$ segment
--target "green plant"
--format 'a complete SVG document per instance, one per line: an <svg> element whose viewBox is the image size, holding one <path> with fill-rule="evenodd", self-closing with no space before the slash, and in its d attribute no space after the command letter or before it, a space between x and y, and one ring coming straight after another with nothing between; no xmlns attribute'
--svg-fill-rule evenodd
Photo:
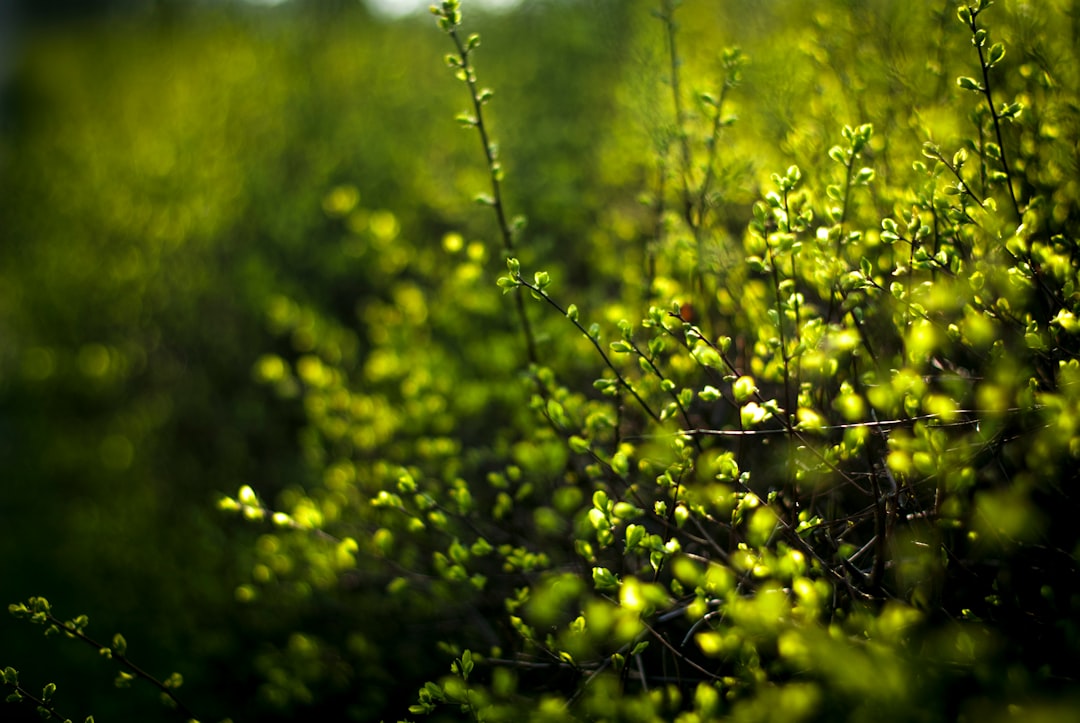
<svg viewBox="0 0 1080 723"><path fill-rule="evenodd" d="M82 614L65 622L54 615L50 604L45 598L35 597L24 603L14 603L9 606L9 611L14 617L45 626L45 636L62 635L86 644L95 650L104 658L115 662L119 668L114 684L118 688L128 688L137 678L145 681L159 690L161 699L165 706L174 710L183 720L196 721L195 716L177 696L176 691L183 683L183 677L176 671L163 680L159 680L135 664L127 655L127 643L123 635L116 633L109 645L104 645L87 635L85 631L89 623L88 617ZM18 671L8 666L3 673L4 683L14 689L7 699L9 703L25 702L35 706L40 715L46 720L69 720L61 715L51 704L57 688L53 683L46 684L40 697L34 695L19 682ZM93 716L87 716L86 723L93 723Z"/></svg>
<svg viewBox="0 0 1080 723"><path fill-rule="evenodd" d="M727 241L705 216L721 116L718 100L698 177L681 95L673 3L664 3L657 15L667 29L677 162L673 215L662 183L654 206L671 236L690 236L698 258L689 284L650 308L639 329L623 319L616 340L603 345L600 325L584 326L578 306L557 302L547 270L526 276L512 256L499 287L544 301L586 339L609 374L592 385L612 402L595 401L556 382L551 370L535 371L534 410L571 451L565 478L594 491L574 530L578 567L591 564L592 592L568 563L555 564L506 604L523 645L516 659L491 664L564 671L563 698L549 697L533 718L567 714L653 720L684 710L679 720L705 720L723 711L737 719L945 717L971 703L947 700L944 680L973 678L983 685L1017 667L1004 661L1018 640L1047 630L1023 622L1034 586L1046 600L1074 600L1075 536L1067 524L1049 519L1043 505L1073 507L1064 488L1072 445L1059 432L1077 365L1071 322L1076 281L1072 229L1047 222L1039 196L1024 196L1010 164L1003 124L1021 122L1022 102L995 103L994 82L1006 50L978 22L990 3L981 1L958 10L975 47L982 80L961 76L957 85L982 97L972 116L977 135L950 156L930 141L915 164L916 197L874 191L876 171L859 163L874 151L872 124L843 128L843 143L827 151L841 171L821 192L809 187L797 165L772 177L773 189L756 205L745 244L747 273L703 267L705 244ZM1044 695L1072 676L1065 655L1051 653L1030 688L1005 693L1057 710ZM703 278L746 285L738 306L717 314ZM461 20L458 2L432 9L452 39ZM458 700L427 684L415 713ZM1035 560L1045 573L1023 593L1013 577ZM878 215L883 201L913 209L898 218ZM619 700L635 700L632 715L599 680L618 680ZM726 88L733 86L736 52L725 50ZM486 711L492 720L518 716L494 703ZM651 251L643 275L655 289L655 257ZM988 677L980 657L1003 655ZM927 694L934 703L917 712L906 707ZM587 420L601 415L616 422L591 430ZM687 248L675 240L672 271ZM935 671L941 682L920 675L917 664ZM964 168L970 152L979 159L974 173ZM874 679L859 679L865 666L878 671Z"/></svg>
<svg viewBox="0 0 1080 723"><path fill-rule="evenodd" d="M1075 468L1080 402L1077 344L1077 46L1046 27L1065 27L1066 4L963 3L946 15L893 4L611 2L622 73L570 94L581 53L559 70L514 65L509 45L498 97L478 84L479 36L463 32L460 3L448 0L432 8L453 49L447 61L467 92L468 109L457 121L483 145L475 164L465 142L439 128L429 174L409 164L418 210L386 206L344 166L311 182L326 255L309 253L284 210L274 234L296 276L280 271L256 296L275 341L251 360L253 379L303 417L297 461L219 501L255 539L230 549L249 573L235 589L239 620L260 637L248 661L265 711L363 719L425 715L472 720L847 720L1068 719L1080 698ZM550 83L569 98L566 121L532 117L502 98ZM591 31L576 37L569 6L550 4L546 55L599 44ZM558 126L580 125L564 173L546 173ZM466 216L459 201L479 188L494 225ZM13 673L4 680L22 698L57 714ZM420 691L410 700L392 699L397 685ZM496 126L518 142L499 150ZM404 142L396 155L413 160L417 147Z"/></svg>

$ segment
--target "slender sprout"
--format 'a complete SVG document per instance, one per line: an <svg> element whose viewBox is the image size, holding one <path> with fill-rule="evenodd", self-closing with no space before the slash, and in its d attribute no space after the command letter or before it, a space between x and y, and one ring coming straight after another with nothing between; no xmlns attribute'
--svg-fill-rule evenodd
<svg viewBox="0 0 1080 723"><path fill-rule="evenodd" d="M3 670L3 682L13 690L5 699L10 703L26 703L34 706L38 714L45 720L71 721L60 713L52 704L51 699L56 689L55 684L50 683L45 686L40 696L36 695L26 688L18 679L18 671L9 667ZM86 719L92 723L92 716Z"/></svg>
<svg viewBox="0 0 1080 723"><path fill-rule="evenodd" d="M17 617L47 626L46 633L61 632L88 645L114 661L125 670L121 671L121 679L128 680L139 678L154 686L186 720L193 720L198 718L176 695L174 689L179 683L173 683L176 673L164 682L143 670L126 656L126 643L121 635L115 635L112 644L107 646L86 635L83 630L88 621L84 615L72 621L63 621L54 615L47 600L39 597L29 599L28 604L16 604L9 606L9 611Z"/></svg>
<svg viewBox="0 0 1080 723"><path fill-rule="evenodd" d="M540 283L534 284L525 280L516 268L516 259L511 259L509 263L511 273L511 277L503 277L511 281L510 286L518 286L526 288L568 318L581 333L588 338L599 354L604 363L616 376L617 384L627 390L634 398L645 413L657 423L661 423L661 418L641 396L633 386L619 371L610 359L598 340L598 335L591 332L582 325L576 316L563 307L548 294L543 288L546 284ZM507 288L505 281L502 285Z"/></svg>
<svg viewBox="0 0 1080 723"><path fill-rule="evenodd" d="M723 109L729 90L738 83L738 65L742 61L738 49L726 50L724 55L727 74L721 86L719 96L709 102L713 106L714 114L710 133L707 143L708 156L705 165L705 174L697 195L697 225L695 229L696 236L700 237L708 207L708 196L716 176L716 165L719 148L719 140L726 122L723 113Z"/></svg>
<svg viewBox="0 0 1080 723"><path fill-rule="evenodd" d="M706 302L711 293L706 286L705 264L706 218L709 208L709 196L715 178L720 136L728 121L722 112L729 90L738 84L743 57L737 48L724 49L722 57L724 76L717 95L702 93L699 98L703 104L711 106L711 129L705 141L707 155L703 165L704 175L699 185L694 187L695 178L687 114L684 106L681 69L682 62L678 50L678 26L674 18L679 0L662 0L660 8L653 13L665 26L674 122L674 135L678 146L681 186L681 216L692 233L696 250L696 266L692 272L691 282L702 303L702 313L707 319L712 305ZM657 209L658 219L662 218L664 182L662 175ZM666 146L660 154L660 172L666 171ZM658 243L663 229L658 223L657 238Z"/></svg>
<svg viewBox="0 0 1080 723"><path fill-rule="evenodd" d="M976 85L984 97L991 117L999 150L1002 169L1006 177L1005 181L1014 212L1018 220L1022 215L1019 202L1016 195L1001 127L1001 118L994 106L990 75L990 69L999 62L1004 55L1004 46L999 43L991 47L988 55L985 49L987 32L978 27L977 16L990 4L983 0L979 0L976 6L962 6L958 12L959 17L971 31L973 42L978 54L983 83Z"/></svg>
<svg viewBox="0 0 1080 723"><path fill-rule="evenodd" d="M785 405L786 412L790 415L792 411L790 360L789 350L784 327L784 304L782 298L782 282L780 278L779 265L775 249L766 236L765 240L776 300L777 330L779 337L779 344L783 366ZM785 214L788 214L787 190L783 192L783 203Z"/></svg>
<svg viewBox="0 0 1080 723"><path fill-rule="evenodd" d="M958 186L963 190L967 197L974 201L978 205L980 209L985 209L985 205L982 199L969 187L961 172L963 155L958 155L955 159L959 162L954 163L945 157L937 146L931 143L924 144L924 155L940 162L944 165L957 180Z"/></svg>
<svg viewBox="0 0 1080 723"><path fill-rule="evenodd" d="M491 196L481 196L477 198L491 207L495 214L504 251L511 256L514 250L514 234L506 213L502 190L503 169L498 157L498 148L491 138L482 110L493 94L492 90L479 88L471 56L480 43L480 36L472 33L464 41L458 31L461 21L460 0L443 0L440 6L432 6L431 11L438 19L439 25L453 41L457 54L448 56L447 61L451 68L456 68L458 76L468 87L473 114L461 114L458 118L464 125L476 128L480 139L489 173L491 188ZM539 363L535 337L522 297L519 293L515 298L515 306L525 339L527 356L531 364Z"/></svg>
<svg viewBox="0 0 1080 723"><path fill-rule="evenodd" d="M674 20L674 14L678 3L674 0L662 0L661 7L657 15L665 25L670 71L670 86L672 94L676 133L678 138L682 166L683 186L683 216L693 226L692 212L693 206L690 186L691 158L688 135L685 126L685 115L681 94L680 68L681 62L678 55L677 42L677 26Z"/></svg>
<svg viewBox="0 0 1080 723"><path fill-rule="evenodd" d="M985 100L987 109L991 118L1004 180L1015 216L1018 221L1022 220L1023 214L1014 185L1014 177L1009 164L1009 158L1002 129L1002 116L1019 107L1016 103L1004 106L1000 111L994 107L990 70L1002 61L1006 52L1003 43L995 43L986 50L987 30L978 26L978 15L991 5L991 0L978 0L975 5L962 5L958 11L958 16L971 32L973 44L977 51L982 79L981 83L965 76L957 79L961 87L981 93ZM1048 285L1038 265L1032 261L1032 236L1027 237L1025 260L1031 268L1035 281L1051 306L1064 306L1065 302L1060 293ZM1010 253L1015 260L1015 255Z"/></svg>
<svg viewBox="0 0 1080 723"><path fill-rule="evenodd" d="M666 388L684 421L690 423L689 413L682 401L675 390L675 386L669 382L666 376L656 364L653 357L644 353L636 343L628 339L626 342L638 358L644 362L660 381L662 386Z"/></svg>

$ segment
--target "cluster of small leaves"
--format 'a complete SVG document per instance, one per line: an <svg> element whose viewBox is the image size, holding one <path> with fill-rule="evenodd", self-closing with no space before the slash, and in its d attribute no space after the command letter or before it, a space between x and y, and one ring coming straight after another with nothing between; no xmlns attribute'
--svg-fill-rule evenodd
<svg viewBox="0 0 1080 723"><path fill-rule="evenodd" d="M508 602L513 626L525 642L520 668L543 664L577 673L581 684L567 702L579 701L605 670L649 690L657 659L643 663L648 641L658 643L659 659L696 671L681 678L722 692L729 709L747 716L762 694L757 685L786 669L825 688L790 687L792 709L823 710L846 701L885 708L908 695L903 664L889 665L889 684L852 688L849 680L862 665L882 666L881 650L902 650L927 612L955 616L946 582L948 560L977 566L988 553L1022 545L1038 524L1026 475L992 471L987 458L1012 455L1009 433L1037 441L1046 398L1067 405L1058 395L1068 366L1038 374L1044 352L1064 348L1050 340L1028 299L1040 290L1047 296L1056 328L1065 333L1074 310L1059 305L1076 280L1073 266L1049 282L1034 268L1005 153L1000 121L1018 117L1018 103L994 108L989 73L1005 56L1000 43L983 52L988 34L974 20L990 3L981 2L958 12L972 34L985 80L960 79L959 87L983 93L989 111L974 118L988 121L998 142L977 142L982 178L976 192L963 147L949 158L933 143L924 152L936 164L914 163L926 184L906 218L882 218L879 229L859 226L877 174L863 159L872 153L873 125L846 126L828 156L841 168L817 198L797 165L772 177L773 188L757 206L745 242L747 281L737 315L724 321L736 338L695 323L685 304L662 297L643 321L644 341L628 321L619 322L619 339L604 346L600 324L584 325L578 306L557 301L548 271L525 275L515 257L497 284L506 293L525 290L568 320L594 350L609 375L594 382L619 420L617 436L597 438L554 397L536 402L544 421L566 437L569 450L591 463L583 469L595 488L574 548L591 568L593 594L565 574L552 574ZM683 170L681 221L698 242L713 236L695 197L689 162ZM995 193L1002 188L1016 213L1012 223L996 211ZM976 376L1008 362L1020 381ZM880 648L830 643L847 635L869 636ZM686 125L673 69L676 127ZM658 14L673 32L673 3ZM530 622L560 626L545 636ZM1016 354L1010 336L1030 351ZM1007 514L1005 498L1022 504ZM987 533L999 542L982 548ZM823 689L840 698L821 700Z"/></svg>
<svg viewBox="0 0 1080 723"><path fill-rule="evenodd" d="M261 589L332 596L348 585L385 590L400 602L424 599L467 625L455 633L439 632L453 675L423 685L412 714L460 714L471 720L564 720L568 717L653 720L765 719L773 707L792 719L904 718L904 705L924 699L928 718L953 679L990 687L1009 677L1008 638L1028 630L1017 582L998 572L1025 558L1056 570L1075 570L1067 515L1046 513L1071 478L1079 411L1074 228L1059 220L1013 176L1003 122L1022 123L1020 100L994 107L1003 54L975 21L989 3L960 9L985 77L955 86L979 93L970 133L939 139L928 128L922 157L884 161L891 139L866 119L835 129L819 154L767 176L735 235L724 194L737 194L738 160L720 156L746 59L735 49L722 52L713 91L687 91L676 41L675 3L662 3L674 117L659 145L655 185L645 196L651 217L635 240L640 268L621 268L606 303L561 280L559 264L526 270L504 211L501 166L482 111L492 95L475 84L476 35L462 40L460 3L443 2L432 10L457 51L447 61L469 90L473 108L458 121L481 136L501 244L488 245L448 233L443 242L456 267L393 280L395 305L373 306L368 333L373 349L358 372L320 352L266 361L266 381L294 379L312 423L307 445L320 479L279 494L276 511L249 485L221 506L274 528L257 542L251 582L237 597L253 602ZM475 284L495 246L507 257L496 288L513 297L515 320L503 325ZM1069 611L1071 583L1037 575L1045 610ZM997 654L990 684L977 663ZM530 318L522 303L531 296L543 311ZM485 340L443 339L444 328ZM1068 675L1067 663L1054 663L1047 675ZM463 357L484 372L466 373Z"/></svg>
<svg viewBox="0 0 1080 723"><path fill-rule="evenodd" d="M65 723L71 723L71 719L63 716L57 711L52 702L57 689L54 683L47 683L42 689L40 695L36 695L20 683L18 671L9 666L2 670L3 684L12 690L4 699L9 703L24 703L35 706L37 712L43 720L59 720ZM94 716L87 716L83 723L94 723Z"/></svg>
<svg viewBox="0 0 1080 723"><path fill-rule="evenodd" d="M165 680L159 680L143 670L127 657L127 642L123 635L117 632L107 646L90 637L85 631L89 624L89 618L83 614L69 620L63 620L55 616L48 600L42 597L33 597L24 603L12 603L7 610L15 617L45 627L45 636L60 635L83 642L98 651L101 657L116 662L119 667L114 683L117 688L128 688L135 679L143 679L159 690L162 703L182 716L184 720L193 723L196 719L189 709L177 698L175 692L184 683L180 673L171 673ZM15 692L8 696L8 702L20 702L27 701L36 705L44 718L64 720L50 704L57 687L51 683L46 685L40 698L30 695L18 682L18 673L8 667L4 672L4 682L15 688ZM85 720L92 722L91 716Z"/></svg>
<svg viewBox="0 0 1080 723"><path fill-rule="evenodd" d="M440 684L429 682L420 690L419 703L410 707L409 712L417 714L431 714L439 705L450 705L457 706L461 713L468 715L470 719L480 723L485 720L481 712L484 706L467 684L475 666L471 651L466 650L451 665L452 676L447 678Z"/></svg>

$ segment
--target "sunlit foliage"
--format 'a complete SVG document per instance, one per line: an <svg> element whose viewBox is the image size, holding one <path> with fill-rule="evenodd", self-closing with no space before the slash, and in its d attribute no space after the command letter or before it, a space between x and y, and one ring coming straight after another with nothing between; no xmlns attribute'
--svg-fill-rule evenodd
<svg viewBox="0 0 1080 723"><path fill-rule="evenodd" d="M27 384L92 391L100 410L141 409L164 394L171 406L158 429L121 427L122 412L92 441L104 470L146 469L183 452L160 438L185 401L182 381L149 383L156 371L185 357L161 333L211 346L224 338L222 372L198 381L296 426L295 455L272 446L267 465L233 463L235 479L194 485L205 494L230 485L207 523L227 546L227 594L207 593L258 643L245 661L263 714L447 720L1067 720L1080 701L1075 469L1079 453L1077 223L1080 218L1076 12L1067 3L542 3L496 21L443 1L431 9L442 32L411 21L386 29L380 46L357 48L358 26L339 26L318 44L241 46L253 58L279 62L252 96L178 90L150 103L164 127L133 126L131 149L101 162L99 175L131 163L131 181L109 181L110 204L82 190L54 191L77 256L102 265L60 263L56 245L27 243L6 269L38 269L8 299L104 297L101 325L87 330L80 310L59 302L44 321L10 306L20 342L5 360L16 399ZM43 131L35 199L61 188L49 144L93 145L93 125L72 124L82 136ZM233 103L252 131L224 154L210 108ZM158 163L192 164L164 205L143 196ZM336 109L296 105L368 77ZM184 152L189 132L207 139L206 163ZM16 216L15 234L48 226L30 211ZM25 618L51 609L39 597L12 611ZM268 430L222 428L237 445ZM408 69L382 73L409 43ZM206 103L192 116L163 104ZM301 71L309 86L272 81Z"/></svg>

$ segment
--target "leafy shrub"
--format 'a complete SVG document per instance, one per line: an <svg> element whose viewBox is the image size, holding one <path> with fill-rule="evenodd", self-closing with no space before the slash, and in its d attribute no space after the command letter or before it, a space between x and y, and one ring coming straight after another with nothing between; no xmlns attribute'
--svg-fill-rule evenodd
<svg viewBox="0 0 1080 723"><path fill-rule="evenodd" d="M278 295L267 302L271 327L294 347L260 356L254 375L276 393L303 403L309 482L269 494L247 484L220 506L262 526L240 602L289 616L297 627L283 644L259 657L264 695L283 710L364 685L354 716L405 712L374 689L393 683L402 656L442 656L448 675L423 684L408 714L477 720L946 720L1018 716L1065 721L1077 704L1078 590L1074 484L1080 402L1076 270L1078 146L1076 44L1046 30L1064 24L1065 6L962 4L946 18L882 2L847 9L729 4L720 20L747 19L744 46L768 36L777 54L717 48L712 8L662 0L651 19L637 6L624 29L662 64L651 75L631 64L611 93L640 103L590 156L602 158L591 228L522 218L512 215L513 149L497 145L490 113L499 103L475 63L481 40L462 29L459 2L446 0L432 10L450 42L449 68L468 92L460 124L480 138L478 201L495 219L487 243L446 225L437 249L410 255L393 215L373 215L347 183L329 189L323 208L344 229L362 212L359 247L380 293L362 308L360 332L313 305Z"/></svg>

